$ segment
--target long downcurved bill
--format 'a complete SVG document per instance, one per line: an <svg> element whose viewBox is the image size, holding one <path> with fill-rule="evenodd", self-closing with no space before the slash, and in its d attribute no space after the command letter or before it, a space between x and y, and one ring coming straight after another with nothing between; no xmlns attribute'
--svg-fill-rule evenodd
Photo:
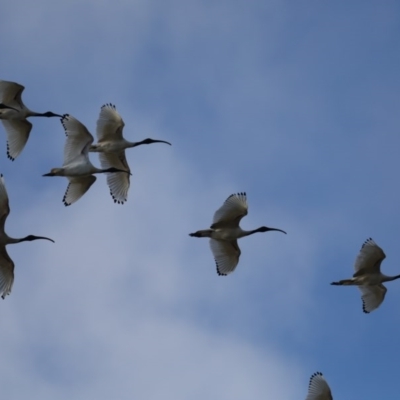
<svg viewBox="0 0 400 400"><path fill-rule="evenodd" d="M286 232L280 229L274 228L268 228L269 231L277 231L281 232L285 234L288 234Z"/></svg>
<svg viewBox="0 0 400 400"><path fill-rule="evenodd" d="M172 144L169 142L161 140L154 140L154 143L163 143L167 144L171 146Z"/></svg>
<svg viewBox="0 0 400 400"><path fill-rule="evenodd" d="M46 237L36 236L36 239L41 239L48 240L54 243L56 242L52 239Z"/></svg>
<svg viewBox="0 0 400 400"><path fill-rule="evenodd" d="M134 147L146 144L160 143L164 143L169 145L171 146L173 145L169 142L162 140L149 139L151 138L147 139L145 139L139 142L136 142L133 147Z"/></svg>

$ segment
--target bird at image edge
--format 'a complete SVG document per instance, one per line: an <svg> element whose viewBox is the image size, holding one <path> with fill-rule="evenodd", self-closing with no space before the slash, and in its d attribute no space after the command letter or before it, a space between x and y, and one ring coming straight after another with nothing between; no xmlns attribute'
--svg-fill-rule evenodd
<svg viewBox="0 0 400 400"><path fill-rule="evenodd" d="M104 104L101 108L96 130L98 142L90 146L89 152L99 152L99 157L102 168L107 168L114 167L130 171L126 158L125 149L135 147L146 144L159 143L172 144L166 141L150 139L145 139L139 142L131 142L126 140L123 136L123 129L125 125L123 120L113 104ZM107 174L107 181L111 195L115 203L122 204L126 201L130 184L130 177L126 174Z"/></svg>
<svg viewBox="0 0 400 400"><path fill-rule="evenodd" d="M278 231L286 234L286 232L280 229L266 227L264 226L254 230L243 230L239 225L242 218L248 214L248 207L246 193L242 192L243 193L233 194L229 196L221 207L215 212L212 225L211 224L210 229L202 230L189 234L189 236L196 237L210 237L210 245L216 264L217 274L225 276L234 271L238 263L241 252L237 242L237 239L259 232Z"/></svg>
<svg viewBox="0 0 400 400"><path fill-rule="evenodd" d="M388 276L381 273L380 269L381 263L386 257L386 256L382 249L376 244L371 237L364 242L355 262L354 266L355 272L352 278L330 283L333 285L349 285L358 286L361 292L363 308L364 313L369 313L379 307L384 300L387 290L385 286L381 283L395 280L400 278L400 275L392 276Z"/></svg>
<svg viewBox="0 0 400 400"><path fill-rule="evenodd" d="M21 98L24 86L14 82L0 80L0 103L3 105L0 108L0 119L6 131L7 137L7 155L10 160L14 161L24 148L28 139L33 125L27 120L27 117L61 117L61 115L49 111L44 113L40 113L32 111L25 106Z"/></svg>
<svg viewBox="0 0 400 400"><path fill-rule="evenodd" d="M6 295L9 295L11 291L14 279L14 263L6 251L6 245L18 243L25 241L31 241L41 239L48 240L54 243L52 239L46 237L30 235L19 239L12 238L7 235L5 231L5 222L10 212L8 195L6 189L4 179L2 174L0 174L0 296L4 299Z"/></svg>
<svg viewBox="0 0 400 400"><path fill-rule="evenodd" d="M309 384L308 392L307 396L305 400L333 400L330 388L323 375L321 372L316 372L311 376Z"/></svg>

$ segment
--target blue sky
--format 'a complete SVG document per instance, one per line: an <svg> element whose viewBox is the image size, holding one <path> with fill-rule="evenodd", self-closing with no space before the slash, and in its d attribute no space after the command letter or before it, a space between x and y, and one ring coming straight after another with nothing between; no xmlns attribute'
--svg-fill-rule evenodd
<svg viewBox="0 0 400 400"><path fill-rule="evenodd" d="M310 374L322 370L336 399L398 399L399 282L389 283L385 303L370 315L363 314L358 289L329 286L330 281L351 277L356 256L364 240L370 236L387 252L382 271L397 275L400 191L398 187L400 103L400 4L395 1L340 1L336 3L275 1L75 1L63 2L18 0L3 5L0 20L1 79L16 81L27 87L22 98L31 110L71 113L94 132L101 105L112 101L125 120L125 138L134 141L149 137L171 141L172 145L143 146L126 152L133 173L128 202L121 207L113 204L103 176L79 202L65 209L61 201L68 181L62 178L41 178L42 174L62 163L64 132L58 119L36 119L27 147L13 164L6 157L5 133L0 141L0 163L12 205L6 228L10 236L21 237L31 233L52 237L57 243L36 242L7 247L16 265L13 292L0 306L3 350L0 377L3 398L79 399L263 399L290 400L305 398ZM244 229L267 225L287 230L287 236L276 233L258 234L240 241L242 256L235 274L218 278L207 241L190 238L187 233L209 227L214 212L231 193L247 191L250 214L241 222ZM99 167L95 153L90 158Z"/></svg>

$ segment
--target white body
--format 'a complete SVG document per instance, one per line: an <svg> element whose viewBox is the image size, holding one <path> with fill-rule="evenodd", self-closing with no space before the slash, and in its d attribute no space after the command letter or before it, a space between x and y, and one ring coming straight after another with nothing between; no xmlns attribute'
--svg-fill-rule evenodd
<svg viewBox="0 0 400 400"><path fill-rule="evenodd" d="M97 134L98 142L89 148L89 152L98 152L100 161L103 168L115 168L122 169L129 172L129 174L107 174L107 181L111 195L115 203L122 204L127 200L130 183L130 169L126 159L125 149L134 147L145 144L160 142L171 144L163 140L145 139L139 142L131 142L124 139L123 134L124 122L113 104L106 104L101 107L100 114L97 123Z"/></svg>
<svg viewBox="0 0 400 400"><path fill-rule="evenodd" d="M14 263L7 253L6 245L11 244L19 243L29 238L15 239L8 236L5 231L5 223L10 211L8 195L6 189L2 173L0 176L0 296L4 299L6 295L10 295L14 279ZM53 240L47 238L39 237L35 237L36 239L40 238L44 239Z"/></svg>
<svg viewBox="0 0 400 400"><path fill-rule="evenodd" d="M125 149L134 146L134 143L128 141L123 138L123 129L125 125L122 118L114 106L110 104L106 104L101 107L96 130L98 142L94 145L90 147L89 151L99 153L99 157L102 168L107 168L114 167L131 172L126 159ZM107 183L109 187L111 195L115 203L122 204L127 200L130 183L130 178L129 174L107 174Z"/></svg>
<svg viewBox="0 0 400 400"><path fill-rule="evenodd" d="M17 110L5 109L0 110L0 118L7 134L7 155L9 159L13 160L21 153L27 142L32 128L32 125L26 118L30 116L45 116L27 108L21 98L24 86L14 82L0 80L0 102Z"/></svg>
<svg viewBox="0 0 400 400"><path fill-rule="evenodd" d="M89 159L88 152L89 147L93 142L93 137L83 124L73 117L69 115L65 115L62 119L62 123L64 127L67 138L64 148L64 160L63 167L53 169L54 175L68 177L69 183L63 199L64 204L67 206L75 202L82 197L96 180L96 178L93 174L102 171L93 166Z"/></svg>
<svg viewBox="0 0 400 400"><path fill-rule="evenodd" d="M262 227L255 230L247 231L240 228L239 224L241 220L248 212L248 207L246 193L239 193L229 196L222 206L215 212L212 225L210 229L198 231L189 235L196 237L210 237L210 246L216 263L217 273L220 275L226 275L233 272L238 264L241 252L237 242L237 239L247 236L257 232L264 232L268 230L276 230L286 233L278 229Z"/></svg>
<svg viewBox="0 0 400 400"><path fill-rule="evenodd" d="M384 260L386 256L382 249L370 238L364 242L355 262L354 266L355 272L352 278L343 280L338 282L333 282L334 285L356 285L360 289L362 296L363 310L366 314L374 310L380 306L384 300L387 290L383 283L400 278L400 275L394 276L389 276L382 274L380 269L382 261Z"/></svg>
<svg viewBox="0 0 400 400"><path fill-rule="evenodd" d="M245 236L247 236L247 231L245 231L241 228L238 226L238 227L229 228L229 227L212 230L211 229L210 238L218 240L222 240L229 241L236 240Z"/></svg>
<svg viewBox="0 0 400 400"><path fill-rule="evenodd" d="M90 147L90 152L120 152L130 147L133 143L128 141L123 138L118 138L118 137L114 140L110 140L101 141L99 138L99 142L94 145ZM99 118L98 123L97 134L98 138L103 136L102 134L104 131L105 124L102 123L102 119ZM102 111L100 115L105 112L109 108L102 108ZM125 126L121 118L120 122L123 124L120 126ZM114 113L110 114L115 117ZM117 115L118 114L116 110L114 110ZM117 130L118 132L118 127Z"/></svg>

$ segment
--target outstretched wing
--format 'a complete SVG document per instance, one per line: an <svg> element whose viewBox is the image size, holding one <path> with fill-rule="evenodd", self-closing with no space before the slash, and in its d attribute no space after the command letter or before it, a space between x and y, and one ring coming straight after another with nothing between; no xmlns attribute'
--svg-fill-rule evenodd
<svg viewBox="0 0 400 400"><path fill-rule="evenodd" d="M64 148L64 161L63 166L67 165L73 161L77 157L81 155L88 156L88 150L89 146L93 143L93 137L84 125L79 121L71 115L66 114L61 118L61 122L64 128L67 139Z"/></svg>
<svg viewBox="0 0 400 400"><path fill-rule="evenodd" d="M8 195L6 190L5 183L3 176L3 174L0 174L0 230L4 231L5 222L10 212Z"/></svg>
<svg viewBox="0 0 400 400"><path fill-rule="evenodd" d="M14 161L23 150L27 142L32 128L32 124L26 119L22 120L13 119L7 120L5 119L1 121L6 131L7 137L7 154L8 158Z"/></svg>
<svg viewBox="0 0 400 400"><path fill-rule="evenodd" d="M384 300L387 290L387 288L382 284L377 285L369 286L358 286L362 294L363 312L368 313L376 309L381 305Z"/></svg>
<svg viewBox="0 0 400 400"><path fill-rule="evenodd" d="M115 105L111 104L106 104L101 107L101 109L97 123L97 128L96 130L98 142L107 141L119 140L123 139L122 133L125 124L120 115L117 111Z"/></svg>
<svg viewBox="0 0 400 400"><path fill-rule="evenodd" d="M218 275L227 275L235 270L238 263L241 252L239 246L238 248L237 240L229 241L218 240L214 239L210 239L210 246L216 263L216 267Z"/></svg>
<svg viewBox="0 0 400 400"><path fill-rule="evenodd" d="M14 279L14 263L9 256L6 250L5 246L0 248L0 296L4 299L6 295L10 295Z"/></svg>
<svg viewBox="0 0 400 400"><path fill-rule="evenodd" d="M330 388L326 381L321 372L316 372L311 376L309 384L308 392L306 400L333 400Z"/></svg>
<svg viewBox="0 0 400 400"><path fill-rule="evenodd" d="M107 183L109 187L111 195L115 203L122 204L127 200L128 191L130 186L130 177L129 173L121 172L115 172L113 173L107 173ZM125 150L117 153L99 153L99 158L103 169L107 169L113 167L126 171L131 172L125 156Z"/></svg>
<svg viewBox="0 0 400 400"><path fill-rule="evenodd" d="M355 261L354 268L355 270L354 277L368 273L380 273L380 268L381 263L385 258L386 256L382 249L374 242L371 237L364 242L358 255Z"/></svg>
<svg viewBox="0 0 400 400"><path fill-rule="evenodd" d="M96 180L96 178L93 174L89 176L81 177L77 178L73 177L68 177L69 183L63 198L63 202L65 206L68 206L80 199L89 189Z"/></svg>
<svg viewBox="0 0 400 400"><path fill-rule="evenodd" d="M15 82L0 80L0 102L11 107L16 107L21 109L24 108L24 105L21 98L22 93L25 87Z"/></svg>
<svg viewBox="0 0 400 400"><path fill-rule="evenodd" d="M215 212L211 229L229 228L233 228L238 226L240 221L248 212L248 207L247 202L246 193L242 192L243 193L233 194L229 196L221 207Z"/></svg>

